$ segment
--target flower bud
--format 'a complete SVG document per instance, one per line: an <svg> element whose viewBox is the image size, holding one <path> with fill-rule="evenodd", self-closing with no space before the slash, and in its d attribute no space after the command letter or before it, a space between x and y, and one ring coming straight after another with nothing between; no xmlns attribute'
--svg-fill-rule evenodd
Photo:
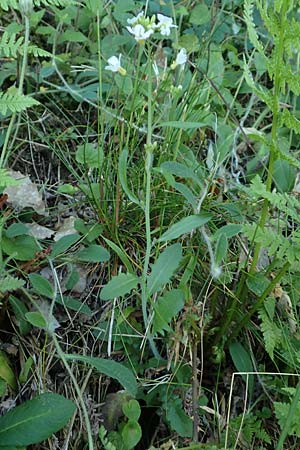
<svg viewBox="0 0 300 450"><path fill-rule="evenodd" d="M28 19L31 15L33 11L33 1L31 0L19 0L19 8L22 15L28 17Z"/></svg>

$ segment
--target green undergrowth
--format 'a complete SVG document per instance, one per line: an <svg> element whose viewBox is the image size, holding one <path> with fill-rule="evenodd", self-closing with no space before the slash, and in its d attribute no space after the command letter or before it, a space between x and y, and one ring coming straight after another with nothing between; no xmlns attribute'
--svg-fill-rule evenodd
<svg viewBox="0 0 300 450"><path fill-rule="evenodd" d="M299 54L300 45L299 2L288 0L255 0L223 2L104 0L0 0L0 149L0 397L0 450L26 450L47 448L124 450L163 449L250 449L265 450L298 449L300 440L299 328L300 256L299 213Z"/></svg>

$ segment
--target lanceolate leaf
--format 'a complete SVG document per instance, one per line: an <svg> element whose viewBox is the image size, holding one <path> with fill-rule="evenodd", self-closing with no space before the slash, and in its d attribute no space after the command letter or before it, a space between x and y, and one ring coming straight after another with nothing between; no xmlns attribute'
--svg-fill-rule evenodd
<svg viewBox="0 0 300 450"><path fill-rule="evenodd" d="M124 191L130 200L140 206L141 204L140 200L132 193L128 186L127 179L127 163L128 151L127 149L123 149L119 159L119 176L122 187Z"/></svg>
<svg viewBox="0 0 300 450"><path fill-rule="evenodd" d="M88 364L95 368L98 371L108 376L117 380L131 395L135 396L137 392L137 383L135 378L132 372L126 367L120 363L115 361L102 358L91 357L78 355L64 355L68 359L80 361Z"/></svg>
<svg viewBox="0 0 300 450"><path fill-rule="evenodd" d="M79 261L86 262L105 262L109 260L110 256L109 252L103 247L99 245L93 244L77 252L74 256L74 258L78 259Z"/></svg>
<svg viewBox="0 0 300 450"><path fill-rule="evenodd" d="M251 358L249 354L241 343L237 342L233 342L235 343L230 344L229 348L230 354L237 371L240 372L253 372L253 366ZM251 396L253 392L254 382L253 375L248 375L248 389ZM242 377L246 383L247 380L247 375L245 373Z"/></svg>
<svg viewBox="0 0 300 450"><path fill-rule="evenodd" d="M52 299L54 295L54 291L52 286L50 282L39 274L29 274L29 279L35 291L42 296L44 296L50 299Z"/></svg>
<svg viewBox="0 0 300 450"><path fill-rule="evenodd" d="M131 263L125 252L113 242L107 238L103 237L103 238L105 241L109 246L119 257L125 266L128 271L129 272L133 273L134 271Z"/></svg>
<svg viewBox="0 0 300 450"><path fill-rule="evenodd" d="M150 275L148 276L147 283L148 291L150 295L162 288L165 284L169 282L172 276L178 267L182 258L182 251L181 244L177 243L165 249L160 255L156 261L152 266L152 270Z"/></svg>
<svg viewBox="0 0 300 450"><path fill-rule="evenodd" d="M0 351L0 379L5 380L7 384L8 383L11 388L15 390L17 389L17 385L15 376L13 371L10 365L10 362L8 357L4 351Z"/></svg>
<svg viewBox="0 0 300 450"><path fill-rule="evenodd" d="M1 446L24 446L38 443L46 439L59 430L64 427L73 414L76 408L74 403L60 395L52 393L45 393L36 397L32 400L27 401L11 410L0 418L0 438Z"/></svg>
<svg viewBox="0 0 300 450"><path fill-rule="evenodd" d="M179 289L174 289L168 292L162 297L157 300L154 305L154 309L155 313L153 321L153 334L158 332L162 333L164 329L165 330L169 330L169 324L173 317L175 317L178 313L184 306L184 292Z"/></svg>
<svg viewBox="0 0 300 450"><path fill-rule="evenodd" d="M212 215L208 213L202 213L197 215L192 215L184 218L170 227L158 240L158 242L164 242L168 240L172 240L177 238L184 234L189 233L193 230L203 225L212 219Z"/></svg>
<svg viewBox="0 0 300 450"><path fill-rule="evenodd" d="M126 274L122 273L111 279L107 285L103 288L100 294L100 298L103 300L108 300L113 299L116 297L122 296L128 293L133 289L136 288L140 279L133 274L129 273Z"/></svg>

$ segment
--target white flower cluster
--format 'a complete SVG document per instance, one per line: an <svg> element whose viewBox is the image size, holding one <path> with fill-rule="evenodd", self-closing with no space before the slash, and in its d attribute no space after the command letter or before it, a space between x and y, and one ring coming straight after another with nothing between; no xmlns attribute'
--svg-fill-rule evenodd
<svg viewBox="0 0 300 450"><path fill-rule="evenodd" d="M177 26L173 24L172 18L167 17L161 14L157 14L158 24L155 20L155 15L150 18L145 16L143 12L140 12L137 16L127 20L127 21L130 26L125 27L134 37L138 42L142 42L149 38L152 34L156 31L160 32L162 36L169 36L172 28L177 28Z"/></svg>
<svg viewBox="0 0 300 450"><path fill-rule="evenodd" d="M129 32L133 35L137 42L143 42L150 37L153 33L157 31L164 36L169 36L172 28L177 28L177 26L173 24L172 18L165 16L161 14L157 14L157 21L154 15L150 18L145 16L144 12L140 12L137 16L127 20L129 26L126 27ZM126 75L126 70L121 65L121 53L119 57L113 56L108 59L108 65L104 68L113 72L117 72L122 75ZM174 69L178 66L184 67L187 60L187 52L185 48L181 48L177 55L176 60L171 65L171 69ZM159 75L159 71L156 62L153 67L154 72L157 78Z"/></svg>

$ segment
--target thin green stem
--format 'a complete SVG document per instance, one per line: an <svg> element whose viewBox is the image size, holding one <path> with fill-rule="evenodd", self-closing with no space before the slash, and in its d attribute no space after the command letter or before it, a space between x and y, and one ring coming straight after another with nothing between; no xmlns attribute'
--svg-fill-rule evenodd
<svg viewBox="0 0 300 450"><path fill-rule="evenodd" d="M150 205L151 183L152 154L152 144L151 140L152 128L152 98L151 61L149 57L148 64L148 125L146 145L146 159L145 163L146 181L145 204L144 213L145 217L146 237L146 250L144 263L143 267L142 282L142 307L144 322L146 329L148 325L147 302L148 297L147 292L146 280L148 271L151 251L152 245L151 237L150 218Z"/></svg>
<svg viewBox="0 0 300 450"><path fill-rule="evenodd" d="M94 450L94 447L91 427L88 412L83 399L81 390L73 373L72 370L67 361L64 353L61 348L59 343L54 333L50 336L52 337L57 353L59 357L63 363L72 381L75 390L78 396L79 403L80 403L85 422L88 439L88 446L89 450Z"/></svg>
<svg viewBox="0 0 300 450"><path fill-rule="evenodd" d="M144 210L146 234L146 249L143 269L141 287L142 285L142 311L145 328L145 332L148 333L149 322L147 308L148 297L147 284L147 277L152 246L150 216L151 188L151 176L153 157L152 130L152 65L150 47L148 49L148 99L147 136L145 148L146 152L145 163L146 183L145 191L145 205ZM150 346L155 357L160 357L155 345L152 337L148 336Z"/></svg>
<svg viewBox="0 0 300 450"><path fill-rule="evenodd" d="M134 84L132 98L130 111L131 111L129 122L127 137L126 142L126 147L128 147L130 138L132 125L134 116L134 112L135 110L134 105L140 79L139 75L140 71L140 67L141 59L144 49L144 44L140 44L139 47L137 61L136 65L137 69ZM148 133L147 131L147 135L148 137Z"/></svg>

